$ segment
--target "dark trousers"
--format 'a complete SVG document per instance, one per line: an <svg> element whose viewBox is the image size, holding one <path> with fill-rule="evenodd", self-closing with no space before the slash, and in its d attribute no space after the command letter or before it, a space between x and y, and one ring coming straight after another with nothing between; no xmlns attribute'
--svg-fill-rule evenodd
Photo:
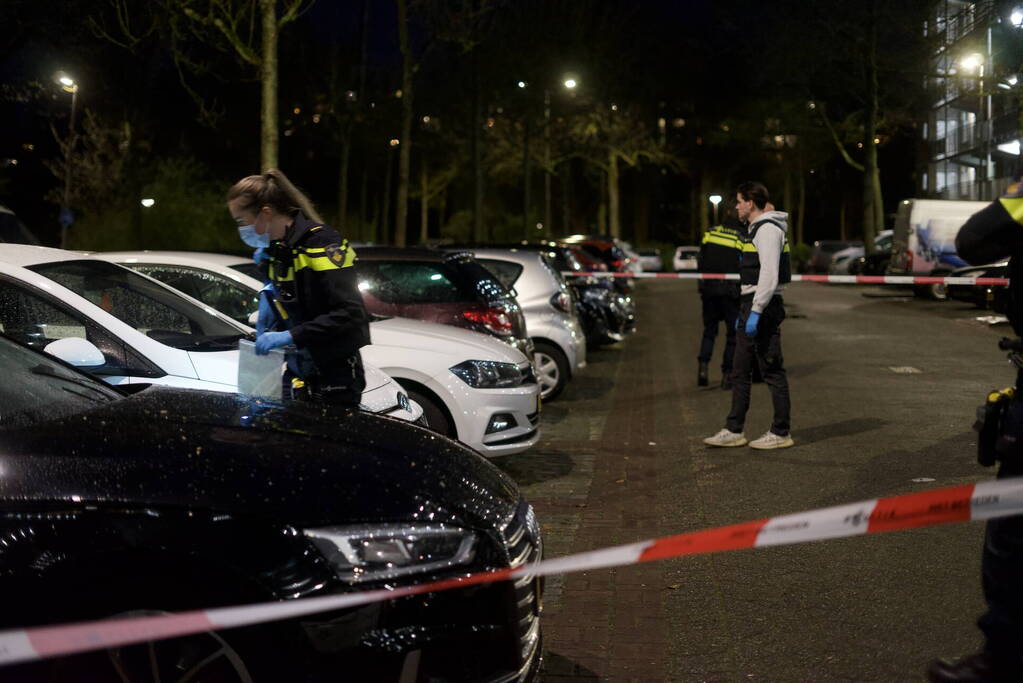
<svg viewBox="0 0 1023 683"><path fill-rule="evenodd" d="M781 296L774 296L761 314L755 338L747 336L744 329L751 310L753 296L746 296L741 299L731 380L733 385L732 406L726 421L726 428L733 432L743 432L746 415L749 408L754 365L758 365L771 394L774 412L771 432L780 436L788 436L790 427L790 403L788 382L783 363L780 326L785 317L784 304Z"/></svg>
<svg viewBox="0 0 1023 683"><path fill-rule="evenodd" d="M1003 659L1008 666L1021 667L1020 645L1023 641L1023 515L987 521L982 558L982 584L988 610L977 622L986 637L986 649L997 658ZM1023 476L1023 450L1018 447L1007 447L999 454L1002 459L999 466L998 479ZM1015 437L1017 445L1023 432L1023 417L1020 404L1010 405L1000 431L1003 435ZM1017 379L1017 396L1021 396L1023 385L1023 371Z"/></svg>
<svg viewBox="0 0 1023 683"><path fill-rule="evenodd" d="M708 285L719 283L708 282L701 294L704 329L698 359L702 363L709 363L712 357L715 340L718 333L719 323L724 323L726 334L725 346L721 366L723 373L727 375L732 369L736 340L735 323L739 313L739 298L735 287L723 288L712 288Z"/></svg>
<svg viewBox="0 0 1023 683"><path fill-rule="evenodd" d="M309 379L297 381L299 377L289 365L282 377L282 395L284 399L316 402L321 404L346 408L358 408L366 385L363 366L360 353L356 352L337 368L332 368L330 373L312 372L307 375Z"/></svg>

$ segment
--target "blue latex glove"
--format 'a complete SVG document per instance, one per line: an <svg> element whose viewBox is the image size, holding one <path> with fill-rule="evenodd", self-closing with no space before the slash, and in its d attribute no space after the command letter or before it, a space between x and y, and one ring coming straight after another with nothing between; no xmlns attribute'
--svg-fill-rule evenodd
<svg viewBox="0 0 1023 683"><path fill-rule="evenodd" d="M253 262L257 265L264 261L270 261L270 256L266 253L266 249L263 247L259 247L254 251L253 256Z"/></svg>
<svg viewBox="0 0 1023 683"><path fill-rule="evenodd" d="M752 337L756 336L760 313L754 312L751 311L747 319L745 327L745 332L747 336Z"/></svg>
<svg viewBox="0 0 1023 683"><path fill-rule="evenodd" d="M258 313L257 317L256 328L257 337L272 328L276 322L276 315L269 297L268 293L261 293L259 299Z"/></svg>
<svg viewBox="0 0 1023 683"><path fill-rule="evenodd" d="M255 345L256 355L266 355L273 349L288 345L293 344L293 339L290 331L283 331L279 332L265 332L257 337Z"/></svg>

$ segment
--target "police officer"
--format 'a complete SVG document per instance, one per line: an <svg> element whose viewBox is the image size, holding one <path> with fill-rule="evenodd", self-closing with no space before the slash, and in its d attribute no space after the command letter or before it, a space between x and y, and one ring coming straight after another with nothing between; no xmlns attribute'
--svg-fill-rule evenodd
<svg viewBox="0 0 1023 683"><path fill-rule="evenodd" d="M735 326L739 311L739 284L735 281L713 279L701 280L698 285L701 298L704 329L699 352L698 386L707 386L709 382L708 371L719 324L723 322L725 326L726 340L721 366L722 372L721 389L731 389L730 377L735 346L736 331ZM699 254L699 272L704 273L739 273L743 226L734 216L726 215L723 224L716 226L704 233Z"/></svg>
<svg viewBox="0 0 1023 683"><path fill-rule="evenodd" d="M261 294L261 318L255 353L264 354L275 348L294 345L296 350L288 353L284 389L287 398L304 398L345 407L357 407L366 383L359 349L369 343L368 319L359 290L354 268L355 252L339 234L320 220L308 199L276 168L262 174L245 177L230 189L227 196L228 209L238 224L243 241L257 248L255 259L266 262L269 285ZM272 311L272 319L267 322L267 314Z"/></svg>
<svg viewBox="0 0 1023 683"><path fill-rule="evenodd" d="M985 637L984 650L954 663L935 661L928 668L929 680L935 683L965 683L1023 681L1023 516L988 520L982 554L982 581L987 610L977 622ZM1023 184L1017 183L1009 188L1005 195L970 218L960 230L956 240L958 255L971 264L980 265L1010 258L1009 308L1007 315L1016 335L1023 336ZM1015 397L1009 401L1000 432L1018 437L1014 443L1003 440L996 453L1000 463L997 478L1023 476L1023 425L1018 417L1023 406L1023 370L1016 377Z"/></svg>

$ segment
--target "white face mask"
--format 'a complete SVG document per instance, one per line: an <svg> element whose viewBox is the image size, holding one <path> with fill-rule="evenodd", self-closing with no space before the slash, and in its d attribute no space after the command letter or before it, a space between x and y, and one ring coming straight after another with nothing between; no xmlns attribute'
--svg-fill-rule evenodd
<svg viewBox="0 0 1023 683"><path fill-rule="evenodd" d="M238 230L241 240L247 245L254 248L264 248L268 247L270 242L269 233L265 233L261 235L256 232L256 228L254 224L243 226L239 226Z"/></svg>

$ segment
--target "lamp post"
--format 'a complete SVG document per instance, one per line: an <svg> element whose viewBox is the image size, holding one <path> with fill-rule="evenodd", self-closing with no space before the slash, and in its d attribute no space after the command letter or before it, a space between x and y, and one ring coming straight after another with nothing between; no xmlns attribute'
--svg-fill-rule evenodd
<svg viewBox="0 0 1023 683"><path fill-rule="evenodd" d="M544 187L544 236L550 236L552 220L551 199L551 151L550 130L551 108L551 96L549 88L544 88L544 162L545 166ZM578 85L578 81L573 77L567 76L563 79L562 86L568 90L574 90Z"/></svg>
<svg viewBox="0 0 1023 683"><path fill-rule="evenodd" d="M69 125L67 136L65 158L65 172L63 198L59 219L61 230L60 245L62 249L67 248L67 235L68 229L74 220L69 204L71 184L71 156L74 143L74 136L78 85L73 78L66 73L62 71L55 74L55 79L64 91L71 93L71 105Z"/></svg>
<svg viewBox="0 0 1023 683"><path fill-rule="evenodd" d="M530 199L530 167L529 148L531 129L531 121L530 110L527 97L526 101L524 121L523 150L523 200L522 219L523 223L522 230L523 239L528 240L530 235L529 227ZM528 85L525 81L520 80L516 83L519 89L525 91Z"/></svg>
<svg viewBox="0 0 1023 683"><path fill-rule="evenodd" d="M718 207L722 199L722 195L715 194L708 197L713 206L714 226L718 226Z"/></svg>

